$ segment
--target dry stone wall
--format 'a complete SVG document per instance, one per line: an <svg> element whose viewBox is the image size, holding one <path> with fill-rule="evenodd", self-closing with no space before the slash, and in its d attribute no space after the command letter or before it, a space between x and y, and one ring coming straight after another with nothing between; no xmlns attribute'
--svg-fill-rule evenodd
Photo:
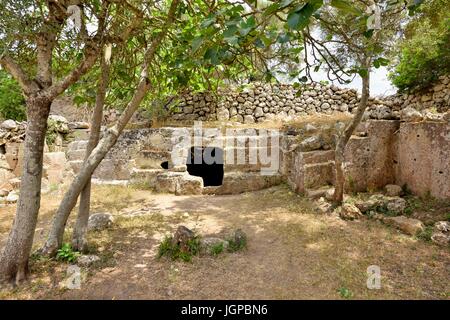
<svg viewBox="0 0 450 320"><path fill-rule="evenodd" d="M226 90L221 90L215 95L209 92L193 94L187 94L181 97L172 115L173 120L224 121L229 121L250 124L257 122L269 121L278 119L283 121L290 120L300 117L317 113L330 114L334 112L354 112L360 100L358 93L353 89L342 88L332 85L325 85L318 83L305 86L300 92L291 85L281 84L274 85L255 83L251 87L240 90L234 86ZM402 109L408 107L423 111L431 109L436 112L444 112L448 110L450 105L450 78L441 78L439 82L428 91L415 94L399 94L382 98L371 97L365 119L393 120L400 119Z"/></svg>

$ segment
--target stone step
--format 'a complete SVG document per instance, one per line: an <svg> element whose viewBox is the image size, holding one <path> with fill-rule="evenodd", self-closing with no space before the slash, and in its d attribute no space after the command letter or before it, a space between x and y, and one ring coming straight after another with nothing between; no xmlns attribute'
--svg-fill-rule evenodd
<svg viewBox="0 0 450 320"><path fill-rule="evenodd" d="M228 172L224 174L223 184L217 188L214 192L216 194L236 194L240 193L260 190L274 186L282 183L282 176L278 174L267 176L261 175L260 173L246 172L239 172L235 171L233 172Z"/></svg>
<svg viewBox="0 0 450 320"><path fill-rule="evenodd" d="M333 184L335 176L334 171L335 173L335 166L334 161L328 161L326 162L311 164L304 165L304 185L306 189L313 189L324 186Z"/></svg>

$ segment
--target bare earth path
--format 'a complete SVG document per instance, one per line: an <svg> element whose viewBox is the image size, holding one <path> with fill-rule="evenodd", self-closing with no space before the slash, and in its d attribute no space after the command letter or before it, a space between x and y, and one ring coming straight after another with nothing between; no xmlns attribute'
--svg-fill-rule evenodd
<svg viewBox="0 0 450 320"><path fill-rule="evenodd" d="M417 299L448 299L450 292L450 251L399 233L395 230L372 220L346 221L314 213L308 200L290 192L288 188L282 186L263 191L231 196L189 196L157 195L150 192L122 187L95 187L93 212L110 212L116 216L116 224L112 229L91 234L92 251L103 258L100 263L83 271L84 278L81 290L59 289L59 283L65 276L67 264L51 261L38 261L33 263L33 279L25 288L0 293L0 298L121 299L340 299L339 289L347 288L355 299L408 298ZM248 249L238 253L224 253L216 257L204 256L196 257L189 263L154 258L159 242L166 234L174 231L181 224L193 229L203 236L212 235L223 235L239 227L248 234ZM42 239L49 219L58 202L59 196L46 196L36 239L36 247ZM366 268L371 265L380 265L382 276L382 289L369 291L366 286ZM0 244L4 241L14 208L2 208L0 212Z"/></svg>

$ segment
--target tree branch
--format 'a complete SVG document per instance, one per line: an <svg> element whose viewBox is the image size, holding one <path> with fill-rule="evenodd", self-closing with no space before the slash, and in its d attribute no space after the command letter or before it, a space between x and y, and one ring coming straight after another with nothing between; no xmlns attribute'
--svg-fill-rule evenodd
<svg viewBox="0 0 450 320"><path fill-rule="evenodd" d="M19 65L10 57L4 54L4 55L0 56L0 65L8 71L19 84L25 95L28 96L39 89L39 86L33 81L32 81Z"/></svg>

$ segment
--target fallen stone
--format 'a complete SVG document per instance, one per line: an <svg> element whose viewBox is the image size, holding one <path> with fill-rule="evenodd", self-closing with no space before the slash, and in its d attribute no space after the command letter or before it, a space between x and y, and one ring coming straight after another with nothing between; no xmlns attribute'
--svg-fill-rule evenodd
<svg viewBox="0 0 450 320"><path fill-rule="evenodd" d="M301 146L302 151L310 151L317 150L321 148L323 144L321 139L320 136L313 136L303 140L300 144L300 148Z"/></svg>
<svg viewBox="0 0 450 320"><path fill-rule="evenodd" d="M446 246L450 244L450 222L446 221L440 221L435 223L431 237L431 241L437 244L442 246Z"/></svg>
<svg viewBox="0 0 450 320"><path fill-rule="evenodd" d="M435 223L434 227L437 231L444 232L450 232L450 222L448 221L440 221Z"/></svg>
<svg viewBox="0 0 450 320"><path fill-rule="evenodd" d="M16 122L16 121L9 119L4 121L0 124L0 128L7 130L13 130L17 128L18 126Z"/></svg>
<svg viewBox="0 0 450 320"><path fill-rule="evenodd" d="M374 198L370 198L366 200L359 200L355 202L355 206L364 214L370 211L378 206L380 202L379 201L379 200Z"/></svg>
<svg viewBox="0 0 450 320"><path fill-rule="evenodd" d="M189 242L194 239L195 235L195 233L191 230L184 226L179 226L176 231L172 239L172 245L178 245L180 246L180 250L184 252L188 252L189 250Z"/></svg>
<svg viewBox="0 0 450 320"><path fill-rule="evenodd" d="M114 219L112 215L108 213L97 213L90 216L88 222L88 230L100 231L108 228L112 226L114 222Z"/></svg>
<svg viewBox="0 0 450 320"><path fill-rule="evenodd" d="M16 203L19 199L19 194L18 194L14 191L10 192L7 196L6 199L5 199L7 203Z"/></svg>
<svg viewBox="0 0 450 320"><path fill-rule="evenodd" d="M178 184L177 183L175 194L178 195L198 195L202 194L203 188L203 180L201 177L193 176L192 176L188 174L185 175L179 179Z"/></svg>
<svg viewBox="0 0 450 320"><path fill-rule="evenodd" d="M78 256L77 263L79 266L88 267L95 263L96 262L100 261L100 259L98 256L94 255L83 255L79 257Z"/></svg>
<svg viewBox="0 0 450 320"><path fill-rule="evenodd" d="M395 198L389 198L387 199L386 208L390 211L397 214L402 214L406 207L406 200L405 200L401 198L397 197Z"/></svg>
<svg viewBox="0 0 450 320"><path fill-rule="evenodd" d="M405 233L409 235L415 235L424 230L425 227L423 223L419 220L402 216L399 216L395 217L384 217L383 222L387 224L395 227Z"/></svg>
<svg viewBox="0 0 450 320"><path fill-rule="evenodd" d="M339 208L337 209L339 210L338 212L340 217L345 220L352 220L360 218L362 215L361 211L354 205L349 203L345 203Z"/></svg>
<svg viewBox="0 0 450 320"><path fill-rule="evenodd" d="M397 185L389 184L385 186L385 192L387 196L396 197L402 195L403 191L401 187Z"/></svg>

